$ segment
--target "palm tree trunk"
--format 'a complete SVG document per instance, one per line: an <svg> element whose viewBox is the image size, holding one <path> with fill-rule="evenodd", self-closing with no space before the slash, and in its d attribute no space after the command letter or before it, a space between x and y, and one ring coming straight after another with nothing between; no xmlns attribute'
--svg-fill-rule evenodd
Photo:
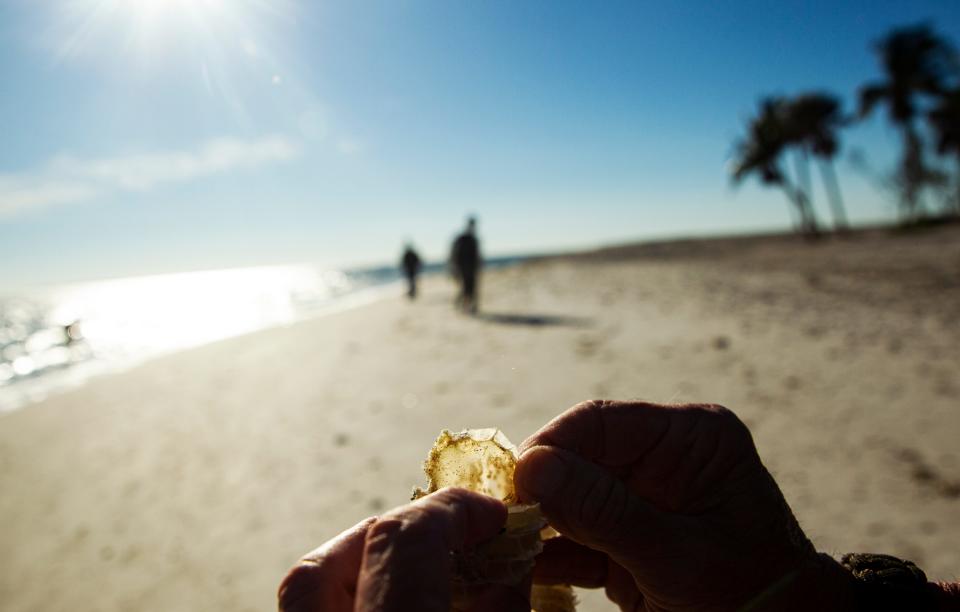
<svg viewBox="0 0 960 612"><path fill-rule="evenodd" d="M813 197L811 175L809 167L809 160L807 152L805 148L798 148L794 157L794 162L795 172L797 179L797 187L801 190L808 196L808 202L812 202Z"/></svg>
<svg viewBox="0 0 960 612"><path fill-rule="evenodd" d="M908 122L903 125L905 146L902 164L903 199L905 221L914 221L918 218L921 206L920 193L924 179L924 165L921 141L912 123Z"/></svg>
<svg viewBox="0 0 960 612"><path fill-rule="evenodd" d="M792 193L791 197L800 214L802 231L809 237L813 238L818 237L820 233L815 213L809 196L810 192L810 174L805 152L797 151L794 161L795 173L797 177L797 185L792 185L785 177L784 182L787 189Z"/></svg>
<svg viewBox="0 0 960 612"><path fill-rule="evenodd" d="M787 199L789 204L788 209L790 213L792 228L798 233L803 233L803 219L796 207L796 203L788 187L781 185L781 190Z"/></svg>
<svg viewBox="0 0 960 612"><path fill-rule="evenodd" d="M789 204L789 209L791 213L791 219L794 229L797 233L802 234L805 232L805 220L803 216L803 211L798 209L797 203L788 185L781 184L782 191L787 199Z"/></svg>
<svg viewBox="0 0 960 612"><path fill-rule="evenodd" d="M956 201L954 202L955 208L955 214L960 217L960 152L958 152L957 158L958 164L956 180L956 187L957 191L956 196Z"/></svg>
<svg viewBox="0 0 960 612"><path fill-rule="evenodd" d="M820 237L820 232L819 225L810 201L803 189L795 188L795 197L798 203L798 207L802 210L805 215L805 232L808 238L814 239Z"/></svg>
<svg viewBox="0 0 960 612"><path fill-rule="evenodd" d="M797 212L798 222L798 228L801 234L811 239L818 238L820 233L816 219L811 213L808 199L802 190L795 186L785 178L781 180L780 184L788 200Z"/></svg>
<svg viewBox="0 0 960 612"><path fill-rule="evenodd" d="M834 220L834 227L837 232L841 233L849 231L849 226L839 185L833 165L832 160L822 159L819 164L821 176L824 186L831 208Z"/></svg>

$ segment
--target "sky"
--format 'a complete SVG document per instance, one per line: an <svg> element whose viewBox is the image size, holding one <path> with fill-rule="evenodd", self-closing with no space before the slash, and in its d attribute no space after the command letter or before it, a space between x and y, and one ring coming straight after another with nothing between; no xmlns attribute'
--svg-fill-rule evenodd
<svg viewBox="0 0 960 612"><path fill-rule="evenodd" d="M787 229L792 222L784 195L750 181L733 189L727 170L734 143L760 96L824 89L841 96L852 111L857 87L881 76L870 44L892 27L928 20L954 42L960 35L960 2L947 1L607 2L224 0L0 0L0 287L236 266L305 262L334 266L395 262L404 240L411 240L428 259L441 259L467 214L476 214L486 254L549 252L635 240ZM862 151L877 173L894 163L898 136L879 117L846 132L838 172L851 218L865 224L892 218L895 201L847 161L851 151ZM826 201L818 190L814 200L822 219L828 220Z"/></svg>

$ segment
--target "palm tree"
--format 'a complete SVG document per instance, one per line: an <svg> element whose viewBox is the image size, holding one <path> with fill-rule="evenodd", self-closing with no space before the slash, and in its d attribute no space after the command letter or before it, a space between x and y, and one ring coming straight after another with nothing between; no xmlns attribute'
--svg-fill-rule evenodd
<svg viewBox="0 0 960 612"><path fill-rule="evenodd" d="M799 230L812 238L819 234L819 228L808 197L802 189L792 183L781 168L780 159L788 142L787 102L782 97L769 97L761 100L758 115L749 121L747 127L747 136L735 143L736 157L732 170L732 177L735 183L739 183L751 174L757 174L763 184L778 186L783 190L790 203L796 210L799 221Z"/></svg>
<svg viewBox="0 0 960 612"><path fill-rule="evenodd" d="M875 44L886 75L886 81L865 85L860 92L860 116L866 118L879 103L887 104L890 120L901 129L904 145L899 180L903 188L903 206L906 217L914 217L918 212L920 191L929 174L924 162L922 141L915 125L918 95L942 94L955 55L949 43L934 33L928 25L922 24L895 30Z"/></svg>
<svg viewBox="0 0 960 612"><path fill-rule="evenodd" d="M956 180L957 193L954 204L957 214L960 214L960 88L949 91L941 96L935 108L928 113L928 119L937 137L937 148L939 153L943 155L952 154L957 157L958 169Z"/></svg>
<svg viewBox="0 0 960 612"><path fill-rule="evenodd" d="M833 214L835 230L842 232L848 230L848 224L839 185L833 165L833 160L839 149L838 130L846 124L839 99L829 94L816 92L800 95L790 100L787 107L788 143L800 148L800 158L805 164L807 155L811 154L819 159L819 169Z"/></svg>

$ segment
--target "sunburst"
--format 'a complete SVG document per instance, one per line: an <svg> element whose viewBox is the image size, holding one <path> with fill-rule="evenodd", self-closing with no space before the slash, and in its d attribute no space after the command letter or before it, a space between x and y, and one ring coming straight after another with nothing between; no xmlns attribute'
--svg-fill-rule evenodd
<svg viewBox="0 0 960 612"><path fill-rule="evenodd" d="M72 59L86 55L131 54L136 58L153 60L158 57L188 50L206 54L232 52L249 55L253 48L263 57L265 30L277 18L292 17L292 7L289 0L62 0L53 4L51 41L61 59Z"/></svg>
<svg viewBox="0 0 960 612"><path fill-rule="evenodd" d="M125 74L135 79L151 79L156 68L165 66L179 73L197 75L210 94L220 97L241 121L247 116L243 91L249 91L248 84L265 88L284 87L288 94L292 93L288 78L291 65L289 54L278 48L285 40L281 29L297 20L291 0L61 0L51 3L49 44L61 62L89 61L103 70Z"/></svg>

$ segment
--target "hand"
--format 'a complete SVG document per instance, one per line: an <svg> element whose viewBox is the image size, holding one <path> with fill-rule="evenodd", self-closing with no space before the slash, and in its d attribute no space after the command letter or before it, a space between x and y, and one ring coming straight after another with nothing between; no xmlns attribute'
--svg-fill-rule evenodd
<svg viewBox="0 0 960 612"><path fill-rule="evenodd" d="M501 501L462 489L445 489L390 511L381 517L368 518L305 556L284 578L278 593L280 612L382 612L408 610L448 612L450 607L451 552L494 536L504 524L507 511ZM474 602L477 610L530 611L528 599L517 590L504 587L491 587Z"/></svg>
<svg viewBox="0 0 960 612"><path fill-rule="evenodd" d="M747 428L728 409L709 405L663 406L637 402L592 402L582 403L556 418L523 443L514 481L522 500L539 502L551 525L564 536L548 542L534 575L534 581L606 588L607 595L625 611L737 611L750 601L758 604L750 610L842 610L848 596L846 576L836 563L818 555L795 520L778 487L760 461Z"/></svg>

